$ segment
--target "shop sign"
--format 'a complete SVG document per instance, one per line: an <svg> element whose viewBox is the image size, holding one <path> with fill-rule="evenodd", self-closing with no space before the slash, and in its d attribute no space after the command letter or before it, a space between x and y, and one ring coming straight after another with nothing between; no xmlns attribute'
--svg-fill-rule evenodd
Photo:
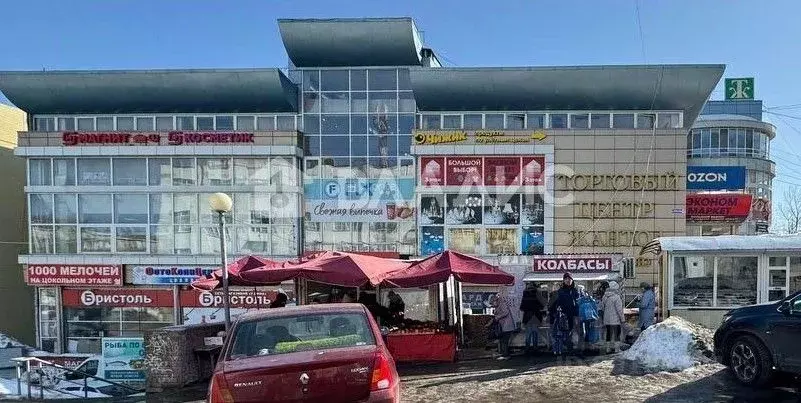
<svg viewBox="0 0 801 403"><path fill-rule="evenodd" d="M748 78L725 78L725 100L754 100L754 77Z"/></svg>
<svg viewBox="0 0 801 403"><path fill-rule="evenodd" d="M95 146L110 145L169 145L174 146L198 144L220 144L243 143L247 144L254 143L254 133L240 132L187 132L177 131L166 133L137 133L115 132L85 132L70 131L62 133L62 141L64 146L76 146L91 145Z"/></svg>
<svg viewBox="0 0 801 403"><path fill-rule="evenodd" d="M561 255L555 255L551 256L533 256L534 264L533 262L532 272L560 272L583 273L610 272L614 270L613 264L614 260L612 256L594 255L587 256Z"/></svg>
<svg viewBox="0 0 801 403"><path fill-rule="evenodd" d="M108 288L104 289L63 289L62 296L63 305L67 307L173 307L173 293L172 289L149 289L127 288Z"/></svg>
<svg viewBox="0 0 801 403"><path fill-rule="evenodd" d="M239 289L231 288L229 292L230 307L235 308L244 308L248 309L257 308L268 308L271 302L275 300L278 292L250 288L246 289ZM179 291L181 307L204 308L223 306L223 293L220 291L208 292L210 291L200 291L193 289Z"/></svg>
<svg viewBox="0 0 801 403"><path fill-rule="evenodd" d="M51 265L28 265L25 271L25 281L28 285L39 286L78 286L82 285L91 286L118 286L122 285L122 266L112 265Z"/></svg>
<svg viewBox="0 0 801 403"><path fill-rule="evenodd" d="M545 156L522 156L497 157L491 156L483 157L479 156L463 157L420 157L420 184L427 187L440 186L471 186L475 185L496 186L540 186L544 184Z"/></svg>
<svg viewBox="0 0 801 403"><path fill-rule="evenodd" d="M39 355L33 354L32 357L35 357L69 369L75 369L81 365L85 360L92 356L91 354L79 354L49 355L51 354L43 355Z"/></svg>
<svg viewBox="0 0 801 403"><path fill-rule="evenodd" d="M446 167L446 185L451 186L478 185L482 184L483 168L483 159L480 157L449 157L445 159Z"/></svg>
<svg viewBox="0 0 801 403"><path fill-rule="evenodd" d="M462 297L462 304L469 304L471 310L482 310L490 307L489 301L492 296L498 294L494 292L463 292Z"/></svg>
<svg viewBox="0 0 801 403"><path fill-rule="evenodd" d="M362 179L342 178L338 179L316 179L304 184L304 196L310 200L359 200L382 201L413 200L414 196L415 178Z"/></svg>
<svg viewBox="0 0 801 403"><path fill-rule="evenodd" d="M527 144L545 139L547 136L544 131L540 130L531 132L523 131L490 130L470 131L463 131L459 130L451 131L433 130L435 131L415 131L414 138L415 145L436 145L459 144L482 144L486 145L503 144Z"/></svg>
<svg viewBox="0 0 801 403"><path fill-rule="evenodd" d="M585 247L640 247L644 246L652 240L662 235L661 231L643 231L621 230L585 231L573 230L575 231L568 231L570 238L568 246Z"/></svg>
<svg viewBox="0 0 801 403"><path fill-rule="evenodd" d="M409 206L412 201L402 203L388 202L379 202L363 203L348 201L335 200L331 201L311 201L306 203L306 216L312 222L391 222L414 221L415 215L415 208Z"/></svg>
<svg viewBox="0 0 801 403"><path fill-rule="evenodd" d="M680 176L672 172L661 174L626 175L596 174L558 175L556 177L557 190L596 191L637 191L644 190L648 191L681 190L678 184Z"/></svg>
<svg viewBox="0 0 801 403"><path fill-rule="evenodd" d="M188 284L195 280L199 277L211 274L215 268L211 266L172 266L163 265L159 266L127 266L125 272L125 280L127 284L146 285L165 285Z"/></svg>
<svg viewBox="0 0 801 403"><path fill-rule="evenodd" d="M771 211L771 204L770 200L760 198L753 201L751 212L751 217L753 220L764 221L770 221Z"/></svg>
<svg viewBox="0 0 801 403"><path fill-rule="evenodd" d="M770 231L768 231L769 226L768 223L756 223L755 226L755 230L756 234L766 234Z"/></svg>
<svg viewBox="0 0 801 403"><path fill-rule="evenodd" d="M133 382L138 382L145 381L146 377L145 372L145 348L143 338L117 338L105 337L101 339L102 346L101 353L103 359L101 362L105 363L103 370L103 378L114 381Z"/></svg>
<svg viewBox="0 0 801 403"><path fill-rule="evenodd" d="M687 219L693 221L741 221L746 219L749 215L751 211L751 202L752 198L750 194L727 194L723 193L711 194L698 193L694 194L687 194L686 198L687 214Z"/></svg>
<svg viewBox="0 0 801 403"><path fill-rule="evenodd" d="M745 183L746 171L744 166L687 166L687 190L737 190L745 188Z"/></svg>

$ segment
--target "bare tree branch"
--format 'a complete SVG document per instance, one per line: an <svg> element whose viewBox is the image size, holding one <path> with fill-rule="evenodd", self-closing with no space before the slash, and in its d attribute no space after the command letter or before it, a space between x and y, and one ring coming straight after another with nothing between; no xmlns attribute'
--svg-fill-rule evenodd
<svg viewBox="0 0 801 403"><path fill-rule="evenodd" d="M783 198L779 205L779 212L781 217L784 222L784 228L787 233L792 234L798 233L801 229L801 188L793 186L785 190L783 194Z"/></svg>

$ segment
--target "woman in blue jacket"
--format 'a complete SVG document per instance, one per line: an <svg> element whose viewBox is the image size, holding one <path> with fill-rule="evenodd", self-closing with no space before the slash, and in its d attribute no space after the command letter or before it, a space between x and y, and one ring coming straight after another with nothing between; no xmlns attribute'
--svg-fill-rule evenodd
<svg viewBox="0 0 801 403"><path fill-rule="evenodd" d="M641 331L643 331L653 324L656 304L655 293L652 285L644 281L641 285L643 292L640 298L639 305L639 318L638 320Z"/></svg>

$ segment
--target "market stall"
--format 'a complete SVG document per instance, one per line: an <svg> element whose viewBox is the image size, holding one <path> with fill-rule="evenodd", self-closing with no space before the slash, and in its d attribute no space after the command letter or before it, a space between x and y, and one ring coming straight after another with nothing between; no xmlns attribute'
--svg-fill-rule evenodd
<svg viewBox="0 0 801 403"><path fill-rule="evenodd" d="M391 331L387 338L390 350L397 361L454 361L456 356L457 335L463 339L463 321L462 310L457 308L461 306L461 284L509 285L514 282L514 277L494 266L480 259L450 251L445 251L412 264L407 268L391 273L384 282L385 286L405 288L438 286L439 296L437 300L442 301L439 318L443 324L435 328L425 328L406 331L402 328Z"/></svg>

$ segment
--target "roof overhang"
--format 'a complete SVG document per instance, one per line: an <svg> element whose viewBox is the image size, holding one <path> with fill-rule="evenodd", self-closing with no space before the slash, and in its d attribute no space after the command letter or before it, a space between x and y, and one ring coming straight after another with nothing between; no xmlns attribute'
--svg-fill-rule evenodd
<svg viewBox="0 0 801 403"><path fill-rule="evenodd" d="M395 66L420 66L422 42L414 22L411 18L357 18L355 19L279 19L278 24L283 43L290 59L295 67Z"/></svg>
<svg viewBox="0 0 801 403"><path fill-rule="evenodd" d="M531 67L499 68L423 68L410 70L411 82L418 108L423 111L589 110L684 110L684 126L690 128L722 75L726 65L672 65L622 66Z"/></svg>
<svg viewBox="0 0 801 403"><path fill-rule="evenodd" d="M264 69L157 70L109 71L10 71L0 72L0 89L13 104L30 114L79 113L142 113L297 112L297 87L277 68Z"/></svg>
<svg viewBox="0 0 801 403"><path fill-rule="evenodd" d="M801 252L801 234L791 235L781 235L767 234L752 236L733 235L715 236L694 236L662 237L652 240L641 249L641 255L647 253L658 254L662 252L687 253L756 252L786 252L797 253Z"/></svg>

